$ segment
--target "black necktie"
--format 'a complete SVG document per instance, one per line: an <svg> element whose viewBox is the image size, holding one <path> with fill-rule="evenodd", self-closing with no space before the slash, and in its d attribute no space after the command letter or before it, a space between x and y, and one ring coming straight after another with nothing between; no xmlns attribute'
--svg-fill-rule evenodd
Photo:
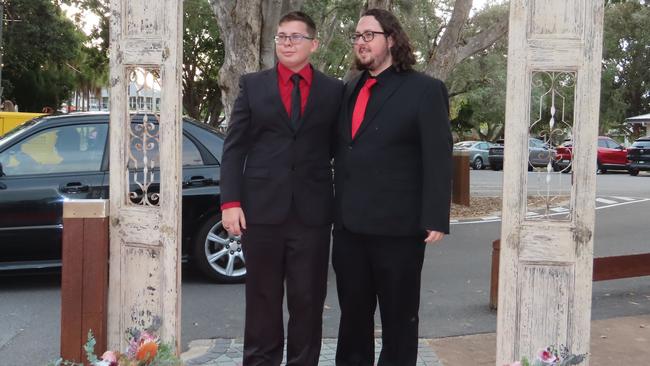
<svg viewBox="0 0 650 366"><path fill-rule="evenodd" d="M301 96L300 91L299 84L301 77L299 74L294 74L290 77L293 83L293 88L291 96L291 123L294 130L297 130L301 112Z"/></svg>

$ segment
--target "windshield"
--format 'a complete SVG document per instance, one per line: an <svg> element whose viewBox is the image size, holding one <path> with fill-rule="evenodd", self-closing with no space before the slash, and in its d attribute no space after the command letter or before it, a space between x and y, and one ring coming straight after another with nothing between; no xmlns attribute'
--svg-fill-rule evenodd
<svg viewBox="0 0 650 366"><path fill-rule="evenodd" d="M639 148L650 148L650 140L640 140L642 141L637 141L633 143L632 147Z"/></svg>
<svg viewBox="0 0 650 366"><path fill-rule="evenodd" d="M28 121L7 132L7 133L1 136L0 137L0 145L4 142L10 140L11 138L19 133L24 130L29 128L34 125L42 119L43 118L39 117Z"/></svg>

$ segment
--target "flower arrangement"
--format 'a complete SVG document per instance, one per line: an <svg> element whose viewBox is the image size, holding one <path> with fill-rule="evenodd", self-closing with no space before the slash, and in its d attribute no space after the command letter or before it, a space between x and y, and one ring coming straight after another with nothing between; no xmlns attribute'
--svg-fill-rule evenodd
<svg viewBox="0 0 650 366"><path fill-rule="evenodd" d="M123 353L116 351L106 351L101 357L97 357L94 352L96 342L90 330L88 334L88 341L84 346L84 350L90 366L178 366L182 365L180 360L173 351L173 347L163 342L150 330L141 331L134 329L127 330L128 349ZM47 366L84 366L80 364L60 359Z"/></svg>
<svg viewBox="0 0 650 366"><path fill-rule="evenodd" d="M535 361L531 362L525 357L520 361L517 361L503 366L562 366L579 365L586 358L586 354L577 355L571 354L566 346L554 347L556 346L549 346L544 349L540 350Z"/></svg>

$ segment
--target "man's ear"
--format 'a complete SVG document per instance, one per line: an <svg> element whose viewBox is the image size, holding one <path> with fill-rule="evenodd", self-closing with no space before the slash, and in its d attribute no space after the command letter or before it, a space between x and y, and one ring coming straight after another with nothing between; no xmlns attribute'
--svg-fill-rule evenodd
<svg viewBox="0 0 650 366"><path fill-rule="evenodd" d="M311 52L315 52L318 49L319 45L319 41L318 39L314 39L313 41L312 39L312 43Z"/></svg>
<svg viewBox="0 0 650 366"><path fill-rule="evenodd" d="M387 37L388 44L388 48L391 49L392 49L393 45L394 45L394 41L392 35Z"/></svg>

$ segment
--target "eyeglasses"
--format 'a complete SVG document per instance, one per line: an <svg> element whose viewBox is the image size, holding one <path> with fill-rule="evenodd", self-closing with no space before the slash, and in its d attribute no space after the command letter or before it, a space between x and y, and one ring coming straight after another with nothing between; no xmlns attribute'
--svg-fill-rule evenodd
<svg viewBox="0 0 650 366"><path fill-rule="evenodd" d="M296 33L290 35L280 34L274 36L274 40L276 44L283 44L288 39L290 40L291 44L296 44L301 43L304 39L313 40L314 38L315 37L310 37L302 34Z"/></svg>
<svg viewBox="0 0 650 366"><path fill-rule="evenodd" d="M374 38L376 34L385 34L385 32L371 31L366 31L362 33L354 33L354 34L350 36L350 41L353 45L354 44L362 37L363 41L367 43L372 41Z"/></svg>

